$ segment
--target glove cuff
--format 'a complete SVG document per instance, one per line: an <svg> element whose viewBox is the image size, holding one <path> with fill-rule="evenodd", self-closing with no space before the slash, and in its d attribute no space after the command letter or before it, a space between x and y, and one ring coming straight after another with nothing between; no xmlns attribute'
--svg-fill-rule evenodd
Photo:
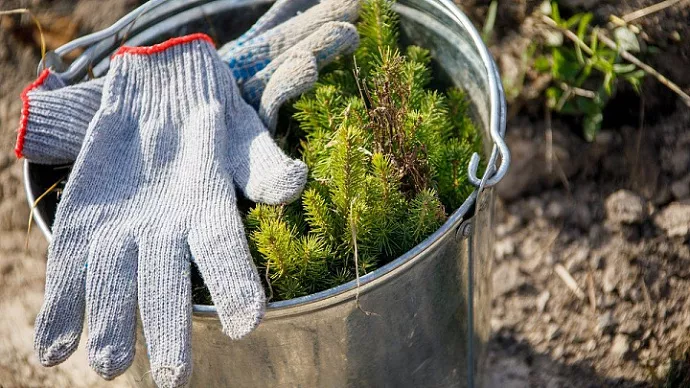
<svg viewBox="0 0 690 388"><path fill-rule="evenodd" d="M25 139L29 124L30 101L29 97L29 93L36 89L41 87L50 75L50 69L45 69L34 82L33 82L23 90L20 96L22 101L22 106L18 132L15 150L15 155L19 158L23 158L23 150L25 142Z"/></svg>
<svg viewBox="0 0 690 388"><path fill-rule="evenodd" d="M203 33L196 33L178 37L172 38L161 43L150 46L121 46L113 55L113 57L122 55L123 54L129 54L150 55L162 52L172 47L195 41L207 41L211 46L215 46L215 45L211 37Z"/></svg>
<svg viewBox="0 0 690 388"><path fill-rule="evenodd" d="M76 158L84 138L84 133L95 112L100 104L102 81L94 81L67 87L57 75L46 68L39 77L21 93L22 109L15 151L16 156L20 158L24 157L34 162L44 164L61 164L73 162Z"/></svg>

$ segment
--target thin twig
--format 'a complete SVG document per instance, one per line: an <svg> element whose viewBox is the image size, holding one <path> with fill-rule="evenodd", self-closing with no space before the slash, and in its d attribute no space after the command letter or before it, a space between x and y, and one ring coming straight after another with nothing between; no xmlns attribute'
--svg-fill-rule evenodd
<svg viewBox="0 0 690 388"><path fill-rule="evenodd" d="M649 317L653 317L653 310L652 303L646 283L642 277L641 281L642 285L642 292L645 303Z"/></svg>
<svg viewBox="0 0 690 388"><path fill-rule="evenodd" d="M564 82L560 82L559 85L560 88L565 91L568 92L568 91L575 95L591 99L595 99L598 95L593 91L581 88L568 85Z"/></svg>
<svg viewBox="0 0 690 388"><path fill-rule="evenodd" d="M546 126L545 131L545 143L546 148L545 150L545 154L547 169L548 173L551 174L553 170L553 141L552 120L551 109L549 108L547 102L545 109L545 122Z"/></svg>
<svg viewBox="0 0 690 388"><path fill-rule="evenodd" d="M578 285L574 278L570 274L564 266L560 264L556 264L554 269L555 271L573 293L581 300L585 300L585 295L581 288Z"/></svg>
<svg viewBox="0 0 690 388"><path fill-rule="evenodd" d="M622 20L626 23L628 23L639 18L641 18L660 11L679 3L685 0L668 0L634 11L625 15L620 18Z"/></svg>
<svg viewBox="0 0 690 388"><path fill-rule="evenodd" d="M690 107L690 95L686 94L679 86L661 74L653 68L638 59L627 51L617 46L617 44L605 35L601 30L597 34L600 41L610 48L617 51L621 56L624 59L640 68L657 79L661 83L678 95L686 106Z"/></svg>
<svg viewBox="0 0 690 388"><path fill-rule="evenodd" d="M270 279L270 271L269 273L270 267L270 261L268 260L266 261L265 280L269 289L269 295L267 300L270 301L274 298L274 293Z"/></svg>
<svg viewBox="0 0 690 388"><path fill-rule="evenodd" d="M360 281L358 259L358 250L357 237L356 224L352 215L353 211L353 207L354 201L350 202L350 216L349 214L350 222L351 237L353 242L354 252L355 271L356 279L356 290L355 299L356 307L366 315L368 316L377 314L366 310L362 308L359 297L360 295Z"/></svg>
<svg viewBox="0 0 690 388"><path fill-rule="evenodd" d="M27 14L31 17L37 28L39 32L41 44L41 58L44 59L46 52L46 45L43 32L42 27L39 21L29 9L25 8L16 9L4 11L0 11L0 15L23 14Z"/></svg>
<svg viewBox="0 0 690 388"><path fill-rule="evenodd" d="M593 53L592 49L584 42L573 32L558 25L556 21L545 15L542 15L542 19L547 25L560 31L567 37L576 44L586 53L591 56Z"/></svg>
<svg viewBox="0 0 690 388"><path fill-rule="evenodd" d="M640 109L639 118L638 135L636 141L636 151L632 170L633 174L637 173L639 164L641 150L641 146L644 129L644 123L645 103L644 96L641 96L640 101ZM634 175L631 174L633 178L632 179L634 184L636 180ZM639 174L642 176L642 173Z"/></svg>
<svg viewBox="0 0 690 388"><path fill-rule="evenodd" d="M633 64L655 78L661 83L679 96L682 100L684 104L690 107L690 95L686 94L678 85L674 83L650 66L641 61L627 51L621 48L612 40L605 35L601 30L597 29L596 31L598 39L605 45L611 49L616 50L621 57L627 61ZM558 25L555 21L546 15L542 15L542 20L548 25L561 31L565 36L576 44L586 53L591 56L593 53L592 49L575 34L571 31Z"/></svg>
<svg viewBox="0 0 690 388"><path fill-rule="evenodd" d="M588 271L587 275L588 293L590 304L592 308L592 312L596 312L597 308L596 296L596 292L594 282L593 276L591 271Z"/></svg>
<svg viewBox="0 0 690 388"><path fill-rule="evenodd" d="M549 108L547 102L545 109L545 121L546 125L545 132L545 140L546 144L545 155L547 166L547 171L551 174L553 170L554 163L557 168L557 172L562 184L569 194L572 194L569 181L567 176L559 161L558 156L553 151L553 137L551 109Z"/></svg>
<svg viewBox="0 0 690 388"><path fill-rule="evenodd" d="M28 221L26 237L25 242L25 250L28 250L29 244L29 239L33 218L34 211L37 206L43 198L53 191L63 180L67 178L67 174L57 181L46 190L37 198L36 198L31 207Z"/></svg>

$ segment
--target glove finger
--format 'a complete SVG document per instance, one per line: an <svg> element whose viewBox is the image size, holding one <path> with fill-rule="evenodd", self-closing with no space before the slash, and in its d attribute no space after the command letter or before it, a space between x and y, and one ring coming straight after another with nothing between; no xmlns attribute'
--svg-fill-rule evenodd
<svg viewBox="0 0 690 388"><path fill-rule="evenodd" d="M186 385L191 375L191 274L189 249L184 238L173 233L155 231L155 235L146 235L139 240L138 283L138 295L141 318L148 349L152 375L159 387L176 387Z"/></svg>
<svg viewBox="0 0 690 388"><path fill-rule="evenodd" d="M327 0L299 15L246 42L221 57L227 60L235 78L240 84L251 77L288 50L302 42L325 25L331 22L353 22L359 15L359 0Z"/></svg>
<svg viewBox="0 0 690 388"><path fill-rule="evenodd" d="M316 64L319 69L332 62L338 55L351 52L359 45L359 37L355 26L349 23L341 22L330 22L325 24L303 41L287 52L277 58L254 76L241 85L241 90L245 101L257 109L264 91L268 82L280 66L293 57L293 53L299 51L311 53L316 59Z"/></svg>
<svg viewBox="0 0 690 388"><path fill-rule="evenodd" d="M35 350L42 365L47 366L52 366L60 363L67 359L76 349L81 335L84 315L84 284L85 280L88 239L81 231L79 227L64 229L62 226L60 212L58 212L54 230L54 238L50 245L47 262L45 293L43 305L36 318L34 344Z"/></svg>
<svg viewBox="0 0 690 388"><path fill-rule="evenodd" d="M274 135L277 122L278 114L280 107L287 101L300 95L313 87L318 79L318 72L316 60L311 53L303 51L291 52L291 57L282 64L276 71L267 84L265 90L262 95L259 110L259 115L269 131Z"/></svg>
<svg viewBox="0 0 690 388"><path fill-rule="evenodd" d="M244 232L244 228L233 200L206 215L205 219L198 223L190 233L189 240L190 249L216 307L225 333L233 339L241 338L256 327L263 315L265 307L265 295L258 274L251 257Z"/></svg>
<svg viewBox="0 0 690 388"><path fill-rule="evenodd" d="M109 380L121 374L131 365L134 355L137 295L137 250L133 236L123 230L114 230L110 227L105 227L94 237L89 254L89 271L86 278L86 293L88 332L87 350L90 366L102 377Z"/></svg>
<svg viewBox="0 0 690 388"><path fill-rule="evenodd" d="M218 51L219 55L223 57L251 39L267 31L293 17L299 12L307 9L316 3L316 0L277 0L274 4L253 26L238 38L222 46Z"/></svg>
<svg viewBox="0 0 690 388"><path fill-rule="evenodd" d="M230 81L229 84L233 91L230 95L226 109L226 121L233 140L229 144L229 148L227 152L231 166L232 177L217 177L219 182L232 181L251 201L273 204L279 204L290 202L298 197L302 190L306 181L308 171L307 167L303 162L289 158L274 141L256 111L244 101L237 91L236 85ZM234 187L228 187L224 195L234 207Z"/></svg>

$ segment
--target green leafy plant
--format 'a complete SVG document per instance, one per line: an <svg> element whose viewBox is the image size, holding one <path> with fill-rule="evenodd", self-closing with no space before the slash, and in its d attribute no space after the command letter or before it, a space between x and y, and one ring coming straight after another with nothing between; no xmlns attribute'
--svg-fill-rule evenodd
<svg viewBox="0 0 690 388"><path fill-rule="evenodd" d="M584 135L590 142L601 128L604 108L621 81L628 83L639 93L645 72L633 64L624 62L619 51L601 43L599 37L599 28L591 26L593 15L589 13L579 13L567 19L561 19L557 3L553 1L548 8L550 12L546 20L552 29L550 32L555 39L546 39L551 46L549 52L535 59L534 66L538 71L549 73L552 78L551 84L545 91L548 108L558 113L581 116ZM618 46L637 42L633 34L631 40L628 33L617 34ZM563 40L564 33L570 40Z"/></svg>
<svg viewBox="0 0 690 388"><path fill-rule="evenodd" d="M458 208L473 189L467 178L466 168L472 153L480 150L480 139L476 128L468 117L468 101L462 91L454 88L444 92L429 89L431 55L423 48L411 46L403 50L398 47L397 16L392 10L390 0L366 0L363 5L358 28L361 43L354 55L343 57L323 70L316 88L295 101L293 118L297 123L283 139L288 148L301 155L310 170L307 186L299 200L287 206L254 205L248 212L245 221L256 266L264 276L268 295L271 300L283 300L310 294L345 283L386 263L413 247L440 227L447 217L447 212ZM199 295L196 300L208 303L209 299Z"/></svg>

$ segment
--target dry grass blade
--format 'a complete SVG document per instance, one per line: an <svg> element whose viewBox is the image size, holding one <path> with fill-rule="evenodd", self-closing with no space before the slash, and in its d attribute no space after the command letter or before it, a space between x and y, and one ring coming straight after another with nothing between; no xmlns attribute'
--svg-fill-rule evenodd
<svg viewBox="0 0 690 388"><path fill-rule="evenodd" d="M266 263L265 276L265 280L269 290L269 294L267 300L267 301L271 301L272 300L274 296L274 292L272 286L270 278L270 261L267 260Z"/></svg>
<svg viewBox="0 0 690 388"><path fill-rule="evenodd" d="M31 207L28 221L26 237L25 242L25 250L28 250L29 240L29 236L31 231L31 227L33 220L33 215L35 209L42 199L50 193L53 192L62 181L67 178L67 174L58 180L40 195L33 203Z"/></svg>
<svg viewBox="0 0 690 388"><path fill-rule="evenodd" d="M642 293L645 303L649 317L653 317L654 313L651 299L648 288L644 279L641 279L641 283Z"/></svg>
<svg viewBox="0 0 690 388"><path fill-rule="evenodd" d="M557 264L554 269L555 271L573 293L581 300L585 300L585 295L581 288L578 285L574 278L570 274L564 266L560 264Z"/></svg>
<svg viewBox="0 0 690 388"><path fill-rule="evenodd" d="M46 52L46 45L43 30L41 25L39 21L35 16L29 9L25 8L16 9L4 11L0 11L0 15L24 14L28 14L32 19L38 30L40 35L41 45L41 58L44 59Z"/></svg>
<svg viewBox="0 0 690 388"><path fill-rule="evenodd" d="M654 77L661 83L680 97L686 106L690 107L690 95L686 94L679 86L661 74L653 68L640 60L625 50L621 48L612 40L605 35L602 31L598 31L597 35L600 41L613 50L615 50L620 54L622 58L635 65L650 75Z"/></svg>
<svg viewBox="0 0 690 388"><path fill-rule="evenodd" d="M360 294L360 290L361 284L360 285L359 263L357 237L356 224L353 215L353 201L350 204L350 214L349 218L350 222L351 235L354 251L355 276L356 278L356 290L355 299L356 307L366 315L369 316L378 314L368 311L362 308L359 298Z"/></svg>
<svg viewBox="0 0 690 388"><path fill-rule="evenodd" d="M649 15L658 12L682 2L687 0L668 0L634 11L623 16L620 19L627 23L632 21Z"/></svg>
<svg viewBox="0 0 690 388"><path fill-rule="evenodd" d="M597 29L597 36L600 41L609 48L618 52L621 57L655 78L661 83L680 97L683 102L686 106L690 107L690 95L686 94L679 86L661 74L656 70L638 59L627 51L621 48L612 40L605 35L602 31ZM541 19L549 26L558 30L582 49L586 53L591 56L593 53L592 49L573 32L558 25L554 20L544 14Z"/></svg>
<svg viewBox="0 0 690 388"><path fill-rule="evenodd" d="M594 279L591 271L588 271L587 276L588 291L588 295L590 303L592 310L592 312L596 312L597 308L596 296L596 292L594 283Z"/></svg>

